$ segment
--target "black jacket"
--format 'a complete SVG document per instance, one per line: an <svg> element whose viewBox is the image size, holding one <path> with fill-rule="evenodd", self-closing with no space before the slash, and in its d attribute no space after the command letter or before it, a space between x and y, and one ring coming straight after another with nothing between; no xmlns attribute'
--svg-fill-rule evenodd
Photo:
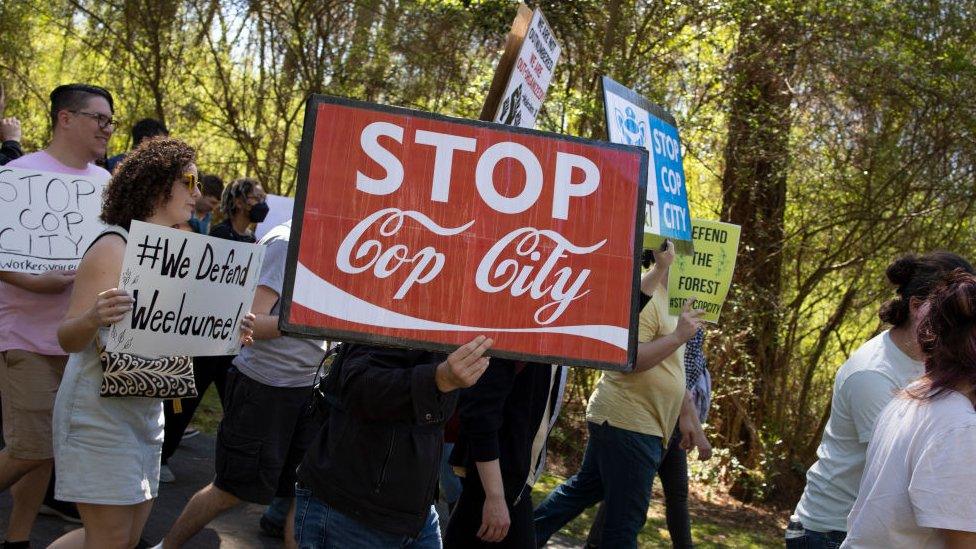
<svg viewBox="0 0 976 549"><path fill-rule="evenodd" d="M20 157L24 154L20 146L19 142L11 140L3 141L0 145L0 165L3 165L11 161Z"/></svg>
<svg viewBox="0 0 976 549"><path fill-rule="evenodd" d="M548 437L549 424L542 425L548 408L550 418L558 415L560 393L563 369L551 365L494 358L488 368L475 385L461 391L459 407L461 425L458 440L450 458L451 465L465 467L467 475L477 476L476 462L486 462L499 459L506 499L510 505L515 503L534 482L537 467L544 458L545 444L539 450L539 454L533 454L533 442L540 429L545 429Z"/></svg>
<svg viewBox="0 0 976 549"><path fill-rule="evenodd" d="M340 512L371 527L397 535L416 536L423 528L436 492L443 441L443 425L453 412L457 402L457 391L445 395L437 389L434 377L437 365L447 359L444 354L364 345L350 345L341 360L335 382L338 403L330 408L327 421L309 449L299 469L300 483L312 491L314 496Z"/></svg>

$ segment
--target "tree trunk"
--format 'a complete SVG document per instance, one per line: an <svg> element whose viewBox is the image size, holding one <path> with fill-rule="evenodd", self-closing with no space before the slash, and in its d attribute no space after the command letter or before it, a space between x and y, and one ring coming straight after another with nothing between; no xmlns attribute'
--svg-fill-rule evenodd
<svg viewBox="0 0 976 549"><path fill-rule="evenodd" d="M743 406L750 416L732 432L723 433L731 445L733 453L746 468L756 468L763 453L757 432L762 432L778 378L786 366L785 358L779 351L779 329L785 210L790 149L789 144L792 93L786 81L795 67L795 48L786 41L794 38L796 30L789 14L779 6L775 10L761 4L748 6L740 24L740 35L732 60L730 90L731 103L722 187L723 198L722 219L743 226L734 286L738 303L728 324L744 330L743 348L747 359L724 365L727 374L746 377L750 385L741 395L749 400ZM751 500L751 487L740 478L734 485L736 496Z"/></svg>

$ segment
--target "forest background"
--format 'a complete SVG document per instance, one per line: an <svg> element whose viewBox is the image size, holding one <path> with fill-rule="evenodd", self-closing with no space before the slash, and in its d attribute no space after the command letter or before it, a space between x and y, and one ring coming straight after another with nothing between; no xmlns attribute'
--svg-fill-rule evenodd
<svg viewBox="0 0 976 549"><path fill-rule="evenodd" d="M538 125L539 129L599 139L606 137L598 77L609 75L673 112L681 130L692 215L741 224L743 231L734 288L719 325L709 330L706 347L715 393L707 430L718 452L704 471L742 500L793 506L828 416L833 373L853 349L882 328L876 314L881 303L893 295L883 276L885 266L898 254L948 248L973 259L973 210L976 205L976 5L973 1L871 0L549 0L528 3L542 8L563 49ZM26 151L42 148L49 137L47 93L57 84L78 81L100 84L114 92L120 125L110 145L111 154L127 149L131 123L154 116L198 149L201 169L229 179L252 175L274 194L293 194L304 102L311 93L323 93L471 118L478 117L517 5L512 0L3 0L0 4L0 81L7 87L7 115L21 118ZM552 444L556 465L570 471L581 458L585 403L599 372L573 368L567 406Z"/></svg>

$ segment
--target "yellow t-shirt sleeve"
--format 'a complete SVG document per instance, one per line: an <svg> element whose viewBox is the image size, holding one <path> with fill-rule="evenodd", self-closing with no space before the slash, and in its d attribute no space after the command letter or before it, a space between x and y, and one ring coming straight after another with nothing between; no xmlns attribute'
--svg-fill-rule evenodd
<svg viewBox="0 0 976 549"><path fill-rule="evenodd" d="M653 299L644 307L639 316L639 326L638 341L642 343L650 341L659 335L661 325L658 308L658 303ZM658 291L662 291L660 288Z"/></svg>

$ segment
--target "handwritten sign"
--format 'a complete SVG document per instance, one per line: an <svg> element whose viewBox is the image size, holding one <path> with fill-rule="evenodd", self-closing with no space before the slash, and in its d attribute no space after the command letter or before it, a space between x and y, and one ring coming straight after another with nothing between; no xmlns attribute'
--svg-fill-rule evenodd
<svg viewBox="0 0 976 549"><path fill-rule="evenodd" d="M87 177L17 168L0 167L0 271L12 271L30 273L42 273L52 269L63 270L76 269L92 240L99 235L104 226L99 219L102 205L102 194L109 178Z"/></svg>
<svg viewBox="0 0 976 549"><path fill-rule="evenodd" d="M557 62L561 49L540 9L535 8L525 36L513 65L493 119L496 122L526 128L534 128Z"/></svg>
<svg viewBox="0 0 976 549"><path fill-rule="evenodd" d="M119 288L127 291L135 300L132 311L111 328L106 349L113 352L125 352L152 358L173 355L210 356L238 354L240 346L240 320L250 311L264 255L264 246L234 242L133 220L129 233L123 264Z"/></svg>
<svg viewBox="0 0 976 549"><path fill-rule="evenodd" d="M679 315L685 299L695 297L694 308L705 309L702 319L716 324L730 288L735 267L741 227L737 225L708 220L694 219L692 233L695 251L689 255L678 255L671 267L668 280L669 308L670 314Z"/></svg>
<svg viewBox="0 0 976 549"><path fill-rule="evenodd" d="M636 349L639 261L647 153L642 149L315 95L307 105L280 328L291 334L439 350L453 349L481 333L496 339L492 355L542 362L628 369Z"/></svg>
<svg viewBox="0 0 976 549"><path fill-rule="evenodd" d="M681 251L691 251L691 220L686 188L680 139L674 118L662 108L648 101L642 96L607 77L603 77L603 86L608 135L611 142L645 147L651 154L648 173L645 233L675 240ZM654 247L651 243L654 239L649 239L646 247Z"/></svg>

